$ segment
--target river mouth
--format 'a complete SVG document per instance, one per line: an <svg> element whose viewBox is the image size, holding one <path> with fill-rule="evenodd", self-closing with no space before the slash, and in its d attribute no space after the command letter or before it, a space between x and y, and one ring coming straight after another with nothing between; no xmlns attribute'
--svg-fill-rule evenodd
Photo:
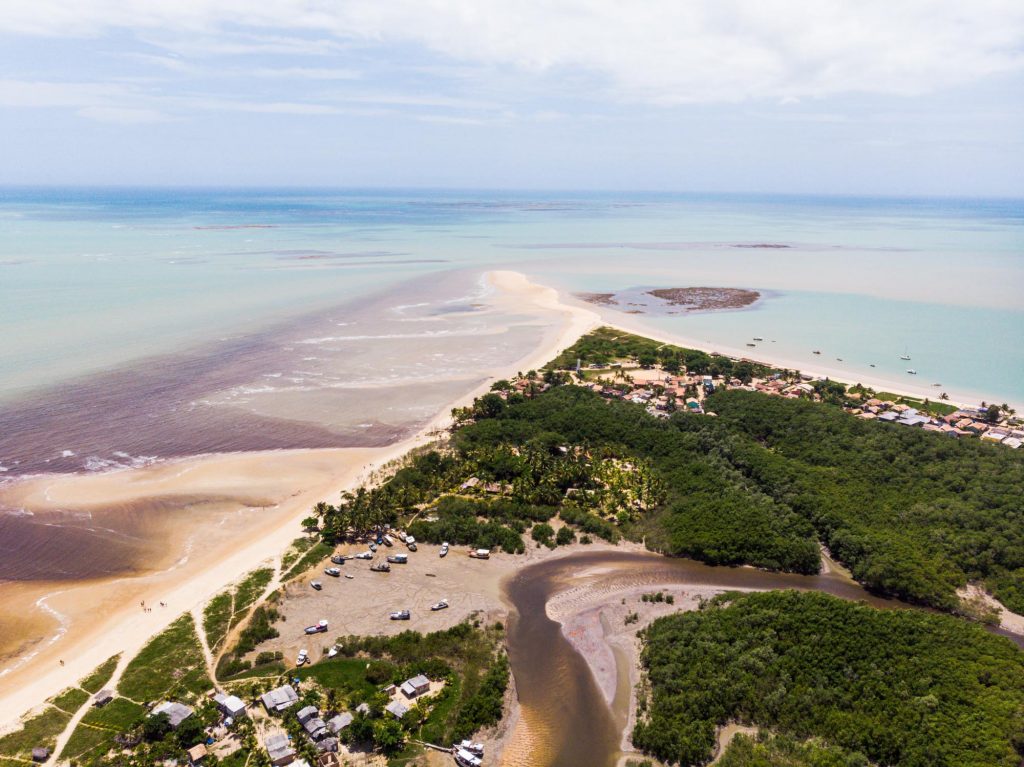
<svg viewBox="0 0 1024 767"><path fill-rule="evenodd" d="M611 767L621 761L630 700L633 658L619 647L609 646L615 660L615 688L611 705L587 662L564 634L562 624L575 610L616 605L629 593L635 603L637 593L672 588L687 590L693 595L729 590L756 591L791 589L818 591L884 609L923 609L870 593L841 573L825 573L813 576L767 572L748 567L711 567L691 560L670 558L651 553L601 550L580 552L526 567L505 583L505 597L512 607L507 633L508 651L520 706L520 717L500 763L505 767ZM1024 638L997 631L1021 645ZM600 618L606 634L611 630L603 613Z"/></svg>

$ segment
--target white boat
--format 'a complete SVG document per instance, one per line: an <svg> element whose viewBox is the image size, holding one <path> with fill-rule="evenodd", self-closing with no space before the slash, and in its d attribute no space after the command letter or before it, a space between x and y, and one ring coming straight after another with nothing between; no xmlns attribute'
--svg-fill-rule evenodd
<svg viewBox="0 0 1024 767"><path fill-rule="evenodd" d="M393 612L389 615L391 620L409 620L411 616L410 610L402 610L400 611Z"/></svg>
<svg viewBox="0 0 1024 767"><path fill-rule="evenodd" d="M336 567L329 567L324 570L325 574L334 577L340 577L341 573L340 569Z"/></svg>
<svg viewBox="0 0 1024 767"><path fill-rule="evenodd" d="M443 599L438 602L430 606L430 611L438 611L449 608L449 602L445 599Z"/></svg>
<svg viewBox="0 0 1024 767"><path fill-rule="evenodd" d="M332 658L338 655L339 651L338 645L334 645L328 650L327 657Z"/></svg>
<svg viewBox="0 0 1024 767"><path fill-rule="evenodd" d="M473 551L468 555L472 558L485 559L489 559L490 553L490 549L477 549Z"/></svg>
<svg viewBox="0 0 1024 767"><path fill-rule="evenodd" d="M345 574L345 578L350 580L354 579L354 576L350 574Z"/></svg>
<svg viewBox="0 0 1024 767"><path fill-rule="evenodd" d="M457 764L461 767L481 767L482 763L482 759L469 751L461 748L457 748L454 753L454 757Z"/></svg>
<svg viewBox="0 0 1024 767"><path fill-rule="evenodd" d="M302 649L299 653L297 658L296 665L301 666L309 661L308 651L306 649Z"/></svg>
<svg viewBox="0 0 1024 767"><path fill-rule="evenodd" d="M459 744L458 748L462 749L479 756L482 756L484 752L484 746L480 743L475 743L468 740L464 740Z"/></svg>
<svg viewBox="0 0 1024 767"><path fill-rule="evenodd" d="M449 545L447 542L443 542L439 551L439 556L443 558L448 554L449 550Z"/></svg>
<svg viewBox="0 0 1024 767"><path fill-rule="evenodd" d="M305 634L309 635L319 633L325 633L328 629L328 621L325 619L320 621L316 624L305 628Z"/></svg>
<svg viewBox="0 0 1024 767"><path fill-rule="evenodd" d="M373 560L373 552L369 551L359 553L355 557L356 559L369 560Z"/></svg>
<svg viewBox="0 0 1024 767"><path fill-rule="evenodd" d="M915 375L917 374L917 371L913 369L909 369L906 371L908 374Z"/></svg>

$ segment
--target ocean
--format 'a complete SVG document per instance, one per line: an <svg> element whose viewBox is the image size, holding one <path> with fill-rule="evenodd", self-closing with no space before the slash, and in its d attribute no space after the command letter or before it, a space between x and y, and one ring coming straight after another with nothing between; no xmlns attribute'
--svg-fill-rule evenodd
<svg viewBox="0 0 1024 767"><path fill-rule="evenodd" d="M746 310L639 318L652 326L714 347L741 348L757 336L761 354L811 366L825 359L845 373L906 380L908 365L917 370L916 381L1001 402L1024 403L1024 203L1020 201L642 194L336 190L62 189L0 189L0 477L46 472L97 471L199 453L276 448L385 444L413 431L460 391L472 388L490 367L523 354L542 332L528 318L490 308L482 273L493 268L516 269L568 293L660 287L721 286L757 289L764 297Z"/></svg>

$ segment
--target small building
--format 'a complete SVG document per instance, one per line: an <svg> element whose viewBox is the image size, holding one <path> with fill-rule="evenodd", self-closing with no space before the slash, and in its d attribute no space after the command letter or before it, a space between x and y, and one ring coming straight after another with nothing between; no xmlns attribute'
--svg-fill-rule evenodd
<svg viewBox="0 0 1024 767"><path fill-rule="evenodd" d="M32 760L35 762L46 762L50 756L50 750L45 747L34 747L32 750Z"/></svg>
<svg viewBox="0 0 1024 767"><path fill-rule="evenodd" d="M167 717L171 728L175 730L188 718L194 713L192 708L181 703L177 702L163 702L152 709L150 716L165 714Z"/></svg>
<svg viewBox="0 0 1024 767"><path fill-rule="evenodd" d="M397 719L400 719L410 710L398 700L394 700L385 707L385 710Z"/></svg>
<svg viewBox="0 0 1024 767"><path fill-rule="evenodd" d="M93 705L98 708L103 707L114 699L115 695L113 691L109 689L103 689L96 693L93 698Z"/></svg>
<svg viewBox="0 0 1024 767"><path fill-rule="evenodd" d="M360 713L368 716L371 712L370 705L364 702L359 704L355 709L357 713Z"/></svg>
<svg viewBox="0 0 1024 767"><path fill-rule="evenodd" d="M309 720L317 716L319 712L315 706L309 705L299 710L296 714L296 716L300 724L304 724Z"/></svg>
<svg viewBox="0 0 1024 767"><path fill-rule="evenodd" d="M264 747L267 751L271 764L275 767L281 767L289 764L294 761L296 754L295 749L291 747L290 741L287 735L283 733L278 733L267 737L264 741Z"/></svg>
<svg viewBox="0 0 1024 767"><path fill-rule="evenodd" d="M261 701L269 713L278 713L288 708L298 702L298 696L295 690L289 685L285 685L268 692L261 696Z"/></svg>
<svg viewBox="0 0 1024 767"><path fill-rule="evenodd" d="M462 767L481 767L482 763L482 759L478 756L467 750L460 747L455 752L455 762Z"/></svg>
<svg viewBox="0 0 1024 767"><path fill-rule="evenodd" d="M325 722L318 716L308 719L302 725L309 737L315 741L325 737L330 734Z"/></svg>
<svg viewBox="0 0 1024 767"><path fill-rule="evenodd" d="M1018 449L1024 444L1024 440L1020 438L1011 436L1003 440L1001 444L1012 449Z"/></svg>
<svg viewBox="0 0 1024 767"><path fill-rule="evenodd" d="M246 705L241 699L234 695L227 695L223 693L218 693L214 696L214 700L217 705L218 709L224 716L236 719L246 715Z"/></svg>
<svg viewBox="0 0 1024 767"><path fill-rule="evenodd" d="M406 698L412 699L429 691L430 682L424 675L420 674L405 681L401 686L401 690Z"/></svg>
<svg viewBox="0 0 1024 767"><path fill-rule="evenodd" d="M339 733L350 725L354 718L352 712L344 712L333 717L326 722L327 726L330 731L335 734Z"/></svg>
<svg viewBox="0 0 1024 767"><path fill-rule="evenodd" d="M189 759L189 763L192 765L196 765L200 764L207 754L207 749L204 744L200 743L188 749L187 752Z"/></svg>
<svg viewBox="0 0 1024 767"><path fill-rule="evenodd" d="M467 490L475 488L480 482L479 478L474 476L466 480L460 487L461 490Z"/></svg>
<svg viewBox="0 0 1024 767"><path fill-rule="evenodd" d="M899 413L891 410L885 412L878 416L877 420L887 422L893 422L897 421L899 417Z"/></svg>
<svg viewBox="0 0 1024 767"><path fill-rule="evenodd" d="M339 740L334 737L326 737L316 743L316 747L319 752L326 753L331 753L339 751Z"/></svg>

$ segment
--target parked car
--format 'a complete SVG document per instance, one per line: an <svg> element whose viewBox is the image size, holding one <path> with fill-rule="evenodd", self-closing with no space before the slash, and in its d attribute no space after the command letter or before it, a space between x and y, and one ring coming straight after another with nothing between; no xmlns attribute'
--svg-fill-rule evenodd
<svg viewBox="0 0 1024 767"><path fill-rule="evenodd" d="M438 602L430 606L431 611L438 611L449 608L449 602L445 599L443 599Z"/></svg>
<svg viewBox="0 0 1024 767"><path fill-rule="evenodd" d="M411 618L411 614L409 610L403 610L399 611L393 612L389 615L391 620L408 620Z"/></svg>

